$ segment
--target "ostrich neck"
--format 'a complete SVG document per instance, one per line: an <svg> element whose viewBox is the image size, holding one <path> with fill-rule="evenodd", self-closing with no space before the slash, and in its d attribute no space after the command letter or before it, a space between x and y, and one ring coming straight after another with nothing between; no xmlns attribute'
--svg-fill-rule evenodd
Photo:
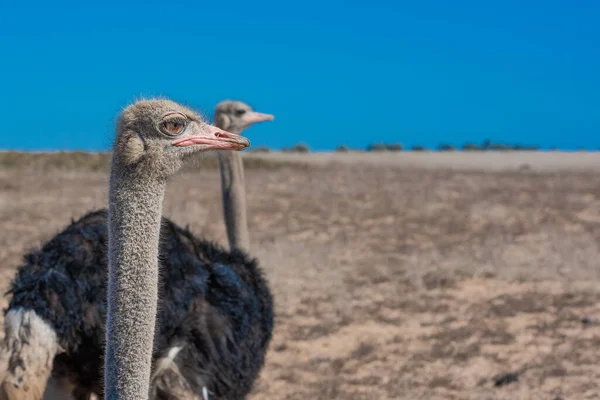
<svg viewBox="0 0 600 400"><path fill-rule="evenodd" d="M238 249L248 252L250 247L246 211L246 205L243 161L240 152L228 151L223 151L218 153L218 157L221 177L222 197L224 217L230 249ZM231 133L241 133L241 131Z"/></svg>
<svg viewBox="0 0 600 400"><path fill-rule="evenodd" d="M166 183L120 167L113 162L113 170L110 181L108 227L109 231L108 250L109 261L108 306L106 335L105 384L105 400L144 400L148 399L157 303L158 279L158 254L162 204Z"/></svg>

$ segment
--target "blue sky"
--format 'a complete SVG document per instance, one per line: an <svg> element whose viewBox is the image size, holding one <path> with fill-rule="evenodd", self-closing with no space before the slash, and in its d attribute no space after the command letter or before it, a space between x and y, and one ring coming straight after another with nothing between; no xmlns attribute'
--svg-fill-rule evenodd
<svg viewBox="0 0 600 400"><path fill-rule="evenodd" d="M163 95L212 114L215 103L227 97L247 101L258 110L276 114L276 120L247 130L252 145L278 148L304 142L317 151L335 148L340 143L359 148L374 142L398 142L433 147L440 143L480 142L487 138L500 142L530 144L567 149L600 147L600 3L596 1L471 1L449 0L408 2L396 1L282 1L136 2L44 2L36 1L3 3L0 19L0 149L109 149L114 133L114 122L120 110L139 96Z"/></svg>

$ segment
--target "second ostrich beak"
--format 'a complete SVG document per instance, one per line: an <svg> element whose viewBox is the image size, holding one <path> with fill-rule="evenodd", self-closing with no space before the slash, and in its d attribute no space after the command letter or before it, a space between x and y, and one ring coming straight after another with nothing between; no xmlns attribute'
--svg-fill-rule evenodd
<svg viewBox="0 0 600 400"><path fill-rule="evenodd" d="M270 121L274 120L274 116L272 114L268 114L256 112L252 111L254 112L249 112L242 116L242 120L246 122L247 123L254 123L266 121Z"/></svg>

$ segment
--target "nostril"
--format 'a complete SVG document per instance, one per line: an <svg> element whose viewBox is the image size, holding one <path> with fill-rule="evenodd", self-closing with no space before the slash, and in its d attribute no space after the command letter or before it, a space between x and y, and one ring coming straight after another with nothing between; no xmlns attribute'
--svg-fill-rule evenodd
<svg viewBox="0 0 600 400"><path fill-rule="evenodd" d="M219 132L217 132L216 135L216 137L220 138L224 138L227 136Z"/></svg>

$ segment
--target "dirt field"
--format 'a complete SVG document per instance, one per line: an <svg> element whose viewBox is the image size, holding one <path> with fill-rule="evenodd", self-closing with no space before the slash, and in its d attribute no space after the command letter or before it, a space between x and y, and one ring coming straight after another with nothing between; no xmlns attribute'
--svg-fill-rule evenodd
<svg viewBox="0 0 600 400"><path fill-rule="evenodd" d="M434 169L448 169L466 171L495 171L499 172L521 170L519 171L555 172L567 170L572 171L600 171L600 157L598 152L539 152L517 151L508 152L496 151L487 152L479 151L459 152L455 151L441 152L409 152L352 152L348 153L330 152L319 152L307 154L295 153L245 153L246 159L288 163L303 163L313 165L322 165L330 163L351 164L363 164L381 166L392 166L405 168Z"/></svg>
<svg viewBox="0 0 600 400"><path fill-rule="evenodd" d="M311 165L251 169L246 171L250 229L256 256L266 270L275 295L277 311L276 330L265 367L252 399L326 400L331 399L600 399L600 163L589 154L581 154L587 161L571 164L560 157L539 162L530 157L496 154L487 167L471 164L470 171L452 171L453 162L425 154L407 163L393 163L384 155L381 162L344 162L310 161ZM5 288L25 250L48 239L72 219L91 209L106 206L106 172L0 168L0 260ZM178 175L169 186L164 214L198 233L225 243L217 171L213 169ZM495 379L511 372L519 381Z"/></svg>

